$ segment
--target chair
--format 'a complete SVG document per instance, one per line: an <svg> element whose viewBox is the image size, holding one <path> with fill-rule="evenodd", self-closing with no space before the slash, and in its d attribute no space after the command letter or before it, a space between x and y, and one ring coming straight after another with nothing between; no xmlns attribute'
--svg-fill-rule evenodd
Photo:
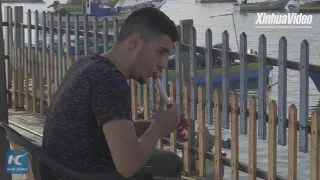
<svg viewBox="0 0 320 180"><path fill-rule="evenodd" d="M86 173L78 172L67 167L59 163L55 160L51 158L43 152L40 146L35 144L31 142L31 140L23 136L13 129L4 123L0 122L0 131L4 131L9 141L23 147L27 151L31 154L32 158L32 169L35 180L41 180L40 173L40 162L41 162L49 167L53 170L57 172L61 172L73 178L80 180L102 180L115 179L119 180L126 179L117 172L107 173L90 173L92 174ZM136 174L133 178L137 178L141 177L143 179L154 180L154 175L153 168L150 166L146 166L136 173Z"/></svg>

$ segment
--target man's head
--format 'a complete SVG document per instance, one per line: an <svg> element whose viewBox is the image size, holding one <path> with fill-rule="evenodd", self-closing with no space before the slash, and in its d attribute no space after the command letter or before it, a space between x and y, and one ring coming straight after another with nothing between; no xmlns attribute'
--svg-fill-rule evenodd
<svg viewBox="0 0 320 180"><path fill-rule="evenodd" d="M173 21L169 17L159 10L155 8L148 7L139 9L130 14L124 23L121 29L115 46L119 46L123 49L123 53L127 53L126 57L130 66L130 78L134 79L142 84L146 82L147 78L167 67L169 54L172 52L175 42L179 40L179 35L176 27Z"/></svg>

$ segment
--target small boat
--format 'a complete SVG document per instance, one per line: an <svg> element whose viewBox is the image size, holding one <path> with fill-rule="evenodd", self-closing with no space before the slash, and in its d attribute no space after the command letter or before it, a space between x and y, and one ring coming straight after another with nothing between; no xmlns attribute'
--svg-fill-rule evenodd
<svg viewBox="0 0 320 180"><path fill-rule="evenodd" d="M70 19L70 23L75 22L75 15L79 15L79 27L83 27L85 20L85 15L87 15L89 28L92 27L92 22L94 22L97 16L98 26L102 27L104 18L107 17L109 25L113 24L114 19L117 19L120 26L128 16L134 11L141 8L146 7L153 7L159 9L168 1L166 0L153 0L126 6L120 6L110 7L102 5L97 2L89 1L91 2L86 2L81 6L81 10L77 10L73 11L64 9L58 10L60 11L55 11L54 22L54 26L58 26L58 12L61 16L61 24L64 28L66 24L66 13L71 15ZM46 24L51 24L49 16L46 20ZM78 5L74 9L76 9L80 6ZM69 9L72 9L71 7L69 5Z"/></svg>
<svg viewBox="0 0 320 180"><path fill-rule="evenodd" d="M213 62L212 71L212 82L214 87L219 86L222 82L222 59L221 57L217 57ZM197 84L205 84L205 55L203 54L198 53L196 54L197 68L197 81L196 79ZM230 81L240 81L240 60L234 59L230 59L229 80ZM248 71L247 72L247 76L248 80L251 80L258 79L259 73L259 64L257 63L248 63L247 67ZM168 76L169 80L175 80L176 78L175 63L175 54L174 54L169 58L168 67ZM267 65L266 68L266 76L268 77L273 67L272 65ZM257 54L257 52L251 49L248 52L248 54ZM215 48L219 48L221 44L222 43L220 43L213 46Z"/></svg>
<svg viewBox="0 0 320 180"><path fill-rule="evenodd" d="M263 2L249 3L247 3L247 0L246 0L241 3L234 4L234 8L235 10L244 11L257 11L266 10L264 11L271 10L284 10L285 8L285 7L289 1L290 0L271 0Z"/></svg>
<svg viewBox="0 0 320 180"><path fill-rule="evenodd" d="M53 8L55 13L56 12L60 10L60 9L64 9L68 12L78 11L82 11L83 9L83 4L87 1L82 1L72 0L65 3L61 3L58 1L53 1L55 2L51 5L46 8L54 7ZM108 6L106 7L114 8L116 6L119 1L120 0L110 0L108 1L102 2L100 1L98 2L100 6Z"/></svg>
<svg viewBox="0 0 320 180"><path fill-rule="evenodd" d="M60 15L65 15L69 12L82 11L86 1L78 0L68 0L67 3L61 3L58 1L54 1L53 4L48 6L47 8L51 8L52 7L54 11L52 11L56 14L60 12L61 13L63 13ZM102 2L100 1L98 2L100 6L106 6L112 8L114 8L117 4L120 1L118 0L107 0L109 1Z"/></svg>
<svg viewBox="0 0 320 180"><path fill-rule="evenodd" d="M316 13L320 12L320 1L310 1L303 3L305 4L300 4L298 0L296 3L290 4L288 6L288 11L291 13Z"/></svg>
<svg viewBox="0 0 320 180"><path fill-rule="evenodd" d="M229 81L240 81L240 65L239 61L234 63L230 64L229 75ZM259 73L259 64L257 63L248 63L248 69L247 74L248 80L258 79ZM212 76L212 81L213 85L220 84L222 83L222 67L218 65L214 65L213 67ZM205 84L205 69L206 68L202 67L197 69L197 84ZM168 69L168 74L169 80L175 80L176 78L176 74L175 69L169 68ZM266 70L266 76L268 77L270 73L270 72L273 68L273 66L269 65L267 65Z"/></svg>

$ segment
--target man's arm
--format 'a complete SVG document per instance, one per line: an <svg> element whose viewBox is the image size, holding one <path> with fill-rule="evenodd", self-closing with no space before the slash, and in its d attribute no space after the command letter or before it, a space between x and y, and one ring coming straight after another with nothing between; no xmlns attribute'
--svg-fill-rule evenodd
<svg viewBox="0 0 320 180"><path fill-rule="evenodd" d="M114 120L103 125L103 130L115 165L118 172L122 175L127 178L132 177L140 168L144 166L151 156L154 148L160 136L159 128L156 128L155 123L152 123L145 133L138 139L136 135L134 127L132 122L125 120Z"/></svg>
<svg viewBox="0 0 320 180"><path fill-rule="evenodd" d="M147 130L151 125L153 123L153 119L151 120L136 120L133 122L135 131L136 131L136 134L138 138L142 137L142 136Z"/></svg>
<svg viewBox="0 0 320 180"><path fill-rule="evenodd" d="M159 128L156 128L157 125L154 121L140 139L137 138L134 126L131 120L131 113L130 90L125 80L119 78L119 76L113 77L108 74L106 74L104 78L99 78L92 90L92 105L96 118L98 126L102 127L112 157L116 168L119 173L125 177L132 177L148 160L151 157L152 151L161 135Z"/></svg>

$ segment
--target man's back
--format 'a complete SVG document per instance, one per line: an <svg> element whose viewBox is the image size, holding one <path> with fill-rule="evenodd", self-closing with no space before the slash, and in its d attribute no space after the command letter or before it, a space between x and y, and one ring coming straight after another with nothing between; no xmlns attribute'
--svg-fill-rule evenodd
<svg viewBox="0 0 320 180"><path fill-rule="evenodd" d="M116 116L121 116L131 120L130 95L130 91L126 79L109 60L98 55L94 55L86 57L74 62L67 72L64 78L56 92L49 107L43 133L43 149L46 154L68 167L81 172L103 172L114 171L115 167L101 127L106 122L96 115L104 115L103 119L110 120ZM48 180L66 180L71 180L71 178L62 176L50 171L47 166L42 166L42 178ZM115 90L122 93L120 97L113 95ZM120 106L113 103L108 104L106 100L113 102L122 102ZM103 81L108 83L99 83ZM101 103L107 103L102 105Z"/></svg>

